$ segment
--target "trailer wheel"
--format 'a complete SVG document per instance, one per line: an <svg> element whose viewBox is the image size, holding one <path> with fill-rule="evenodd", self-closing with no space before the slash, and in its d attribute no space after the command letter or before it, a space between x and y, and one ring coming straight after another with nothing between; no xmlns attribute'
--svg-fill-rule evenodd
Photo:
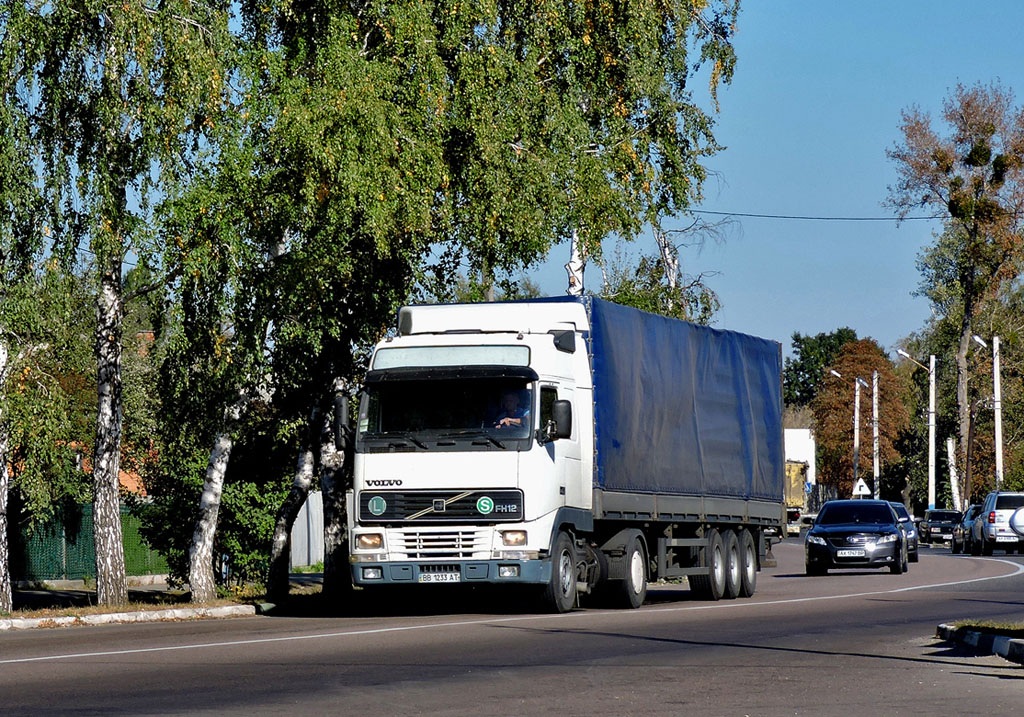
<svg viewBox="0 0 1024 717"><path fill-rule="evenodd" d="M758 568L758 554L754 539L750 531L744 528L739 531L739 546L741 562L741 583L739 595L745 598L751 597L755 593Z"/></svg>
<svg viewBox="0 0 1024 717"><path fill-rule="evenodd" d="M729 529L724 531L722 535L724 551L725 569L725 590L723 596L728 599L734 599L738 597L741 589L742 575L741 555L738 538L734 530Z"/></svg>
<svg viewBox="0 0 1024 717"><path fill-rule="evenodd" d="M701 598L716 601L720 599L725 592L726 584L726 563L724 545L721 535L717 529L710 529L706 536L706 556L705 560L709 571L706 575L693 576L689 579L691 587Z"/></svg>
<svg viewBox="0 0 1024 717"><path fill-rule="evenodd" d="M577 592L576 571L576 557L572 541L564 531L560 531L555 541L552 556L551 576L544 590L542 599L546 605L558 613L566 613L575 606Z"/></svg>
<svg viewBox="0 0 1024 717"><path fill-rule="evenodd" d="M621 581L616 581L616 588L615 603L624 608L631 609L639 608L646 598L647 584L646 556L642 542L638 534L634 534L629 539L624 556L625 564L625 578Z"/></svg>

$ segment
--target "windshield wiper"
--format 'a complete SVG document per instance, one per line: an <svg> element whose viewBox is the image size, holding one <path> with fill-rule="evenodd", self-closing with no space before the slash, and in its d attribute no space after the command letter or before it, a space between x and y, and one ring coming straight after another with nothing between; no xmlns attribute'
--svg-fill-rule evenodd
<svg viewBox="0 0 1024 717"><path fill-rule="evenodd" d="M395 432L390 432L364 436L365 439L376 440L388 440L388 448L400 447L406 443L410 443L423 450L428 450L428 446L417 438L410 432L393 431ZM396 440L404 442L399 444Z"/></svg>
<svg viewBox="0 0 1024 717"><path fill-rule="evenodd" d="M504 450L506 446L487 431L479 430L462 430L443 434L441 438L483 438L495 446Z"/></svg>

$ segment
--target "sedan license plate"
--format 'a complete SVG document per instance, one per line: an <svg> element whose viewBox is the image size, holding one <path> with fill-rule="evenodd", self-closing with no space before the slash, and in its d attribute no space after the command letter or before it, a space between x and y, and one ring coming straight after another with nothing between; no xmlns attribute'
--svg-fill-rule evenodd
<svg viewBox="0 0 1024 717"><path fill-rule="evenodd" d="M837 557L865 557L865 549L838 549L837 552Z"/></svg>
<svg viewBox="0 0 1024 717"><path fill-rule="evenodd" d="M419 576L419 583L446 583L461 582L461 576L459 572L444 572L442 573L421 573Z"/></svg>

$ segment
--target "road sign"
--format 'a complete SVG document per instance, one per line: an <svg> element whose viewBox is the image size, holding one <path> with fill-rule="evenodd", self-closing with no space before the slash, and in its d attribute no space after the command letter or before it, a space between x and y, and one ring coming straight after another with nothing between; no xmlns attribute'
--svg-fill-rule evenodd
<svg viewBox="0 0 1024 717"><path fill-rule="evenodd" d="M862 478L859 478L853 490L853 494L855 497L866 496L871 497L872 493Z"/></svg>

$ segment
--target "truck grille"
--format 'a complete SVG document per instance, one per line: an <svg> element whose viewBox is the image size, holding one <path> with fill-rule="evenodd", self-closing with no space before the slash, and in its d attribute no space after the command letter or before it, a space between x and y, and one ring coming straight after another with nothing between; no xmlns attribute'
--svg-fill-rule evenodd
<svg viewBox="0 0 1024 717"><path fill-rule="evenodd" d="M523 519L523 495L521 490L489 490L397 491L364 489L360 491L358 501L360 522L365 524L406 522L489 523L519 521Z"/></svg>
<svg viewBox="0 0 1024 717"><path fill-rule="evenodd" d="M490 530L468 530L452 529L450 530L426 531L400 530L389 533L389 544L394 558L411 560L422 559L468 559L472 558L485 559L489 557L490 549Z"/></svg>

